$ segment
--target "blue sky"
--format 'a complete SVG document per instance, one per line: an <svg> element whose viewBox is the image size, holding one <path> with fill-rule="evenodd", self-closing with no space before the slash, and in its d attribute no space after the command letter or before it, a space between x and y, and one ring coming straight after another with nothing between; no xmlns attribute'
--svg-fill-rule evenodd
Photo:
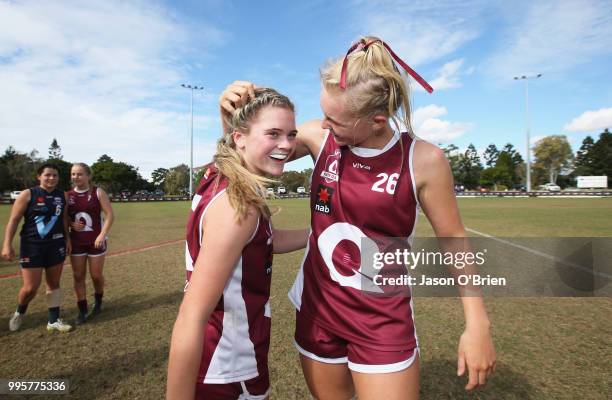
<svg viewBox="0 0 612 400"><path fill-rule="evenodd" d="M525 154L525 84L511 79L517 75L542 73L542 77L529 82L530 121L533 142L546 135L565 134L576 151L587 134L595 136L612 124L612 1L393 1L360 0L295 2L279 1L193 1L175 2L133 1L0 1L0 151L11 145L24 152L35 148L45 157L52 138L57 138L67 160L93 163L102 153L137 166L145 178L157 167L172 167L189 159L189 92L179 86L182 82L206 87L194 100L194 161L197 166L210 160L220 128L216 101L224 87L233 80L243 79L281 90L296 102L298 123L320 117L318 69L327 60L340 56L362 34L380 35L408 63L436 88L433 94L426 94L413 80L413 124L417 135L436 144L453 143L464 149L471 142L482 151L490 142L502 146L509 141ZM311 167L306 159L288 165L290 170Z"/></svg>

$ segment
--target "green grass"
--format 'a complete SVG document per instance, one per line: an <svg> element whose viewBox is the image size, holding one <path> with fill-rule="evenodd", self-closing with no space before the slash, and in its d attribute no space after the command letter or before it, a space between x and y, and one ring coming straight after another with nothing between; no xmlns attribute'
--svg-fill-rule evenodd
<svg viewBox="0 0 612 400"><path fill-rule="evenodd" d="M184 244L171 244L156 249L108 258L105 271L107 283L104 313L97 319L68 334L48 335L44 327L46 316L43 287L31 304L21 331L8 333L8 319L14 310L16 295L21 283L19 278L0 279L0 378L66 378L71 380L71 394L62 398L86 399L141 399L162 398L165 387L167 357L171 330L181 299L184 280ZM456 298L415 298L416 320L421 346L421 391L423 399L606 399L612 397L612 298L487 298L486 302L491 317L498 358L497 373L487 386L473 394L464 394L465 379L456 377L456 346L463 327L462 307ZM612 201L605 199L459 199L465 226L478 231L503 236L612 236ZM275 257L272 293L273 327L270 355L272 399L309 399L293 345L294 311L286 295L299 267L302 251ZM183 238L188 202L114 204L117 220L110 236L110 253ZM309 215L306 200L276 200L274 222L277 227L303 227L308 225ZM70 320L76 315L70 268L62 276L63 298L62 315ZM432 233L426 218L420 218L417 234L425 236ZM18 271L14 262L0 264L0 275ZM0 221L7 221L9 207L0 207ZM93 289L88 281L88 294Z"/></svg>

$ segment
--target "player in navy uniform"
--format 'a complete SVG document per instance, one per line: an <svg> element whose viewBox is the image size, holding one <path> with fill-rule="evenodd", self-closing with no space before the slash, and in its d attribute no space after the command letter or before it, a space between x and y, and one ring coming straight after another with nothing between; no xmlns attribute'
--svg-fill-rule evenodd
<svg viewBox="0 0 612 400"><path fill-rule="evenodd" d="M91 185L91 170L87 164L81 163L74 163L71 169L71 178L75 187L67 192L68 212L70 219L72 252L70 258L73 271L75 292L77 297L77 306L79 311L76 320L76 324L82 324L88 319L100 313L101 309L105 282L103 274L103 269L107 247L107 235L114 220L114 215L109 197L105 191L101 188ZM88 315L88 305L86 297L86 278L88 261L90 275L92 279L94 288L94 305L90 314Z"/></svg>
<svg viewBox="0 0 612 400"><path fill-rule="evenodd" d="M20 327L29 303L35 296L40 285L44 269L47 287L46 296L48 308L48 318L47 331L68 332L72 327L59 319L61 298L60 287L60 279L66 254L70 252L70 242L68 236L68 222L65 210L66 201L64 192L57 188L59 180L58 167L52 164L43 164L37 171L40 185L21 192L13 205L5 233L1 257L10 262L14 256L12 244L20 219L24 216L24 222L20 235L20 262L23 284L19 292L17 309L9 322L9 330L16 331Z"/></svg>
<svg viewBox="0 0 612 400"><path fill-rule="evenodd" d="M376 37L364 37L352 46L345 56L330 63L321 70L322 88L320 102L325 119L300 125L295 158L310 154L315 161L311 193L312 232L302 267L289 296L297 309L295 342L309 389L316 399L350 399L356 394L360 400L379 399L417 399L419 395L418 346L412 298L408 296L368 296L363 294L360 264L360 242L363 237L413 237L419 210L423 210L439 238L466 237L454 196L452 174L443 152L435 146L415 137L410 124L409 90L395 63L396 62L428 91L432 88L396 55L386 43ZM481 297L461 296L467 325L458 346L458 375L469 371L467 391L483 385L495 368L495 352L490 333L490 323ZM231 113L234 106L240 106L253 87L249 82L236 82L227 88L221 99L221 109Z"/></svg>
<svg viewBox="0 0 612 400"><path fill-rule="evenodd" d="M218 144L216 154L207 169L193 199L187 227L186 254L187 281L184 298L173 330L169 361L167 399L194 399L216 399L243 399L262 400L268 397L269 381L267 358L271 328L269 299L272 267L272 254L292 251L306 246L308 229L287 231L273 229L265 199L267 176L280 177L285 163L294 151L296 131L293 105L288 98L271 89L256 89L251 94L251 100L233 114L223 137Z"/></svg>

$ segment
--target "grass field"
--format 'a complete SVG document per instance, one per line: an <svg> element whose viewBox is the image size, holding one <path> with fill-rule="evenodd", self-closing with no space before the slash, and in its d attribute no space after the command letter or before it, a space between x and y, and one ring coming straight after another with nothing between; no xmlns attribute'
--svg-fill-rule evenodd
<svg viewBox="0 0 612 400"><path fill-rule="evenodd" d="M188 206L187 202L114 204L117 219L110 236L110 253L124 253L108 257L105 272L107 284L104 313L97 319L67 334L48 335L44 327L46 312L43 288L31 304L21 330L12 334L8 330L8 320L13 311L21 279L14 277L0 278L0 378L70 379L71 395L52 398L97 399L154 399L163 398L170 333L181 299L184 280L184 243L176 242L183 238ZM464 327L460 301L454 298L415 298L416 322L422 348L421 369L421 399L612 399L612 298L487 298L486 302L491 317L498 358L497 373L486 387L472 394L462 391L466 380L455 377L457 341ZM499 236L612 236L612 199L477 199L459 199L463 220L470 234L484 233ZM285 296L299 267L302 251L275 257L272 294L273 328L270 361L272 388L271 397L275 399L309 399L293 345L294 310ZM306 200L275 200L273 204L279 212L274 218L276 227L306 227L309 216ZM64 319L72 320L76 314L70 267L66 268L62 278ZM18 273L16 263L0 262L0 277ZM430 236L432 231L425 218L419 218L418 236ZM10 210L8 206L0 206L2 232ZM149 247L158 244L162 246L129 253L128 250ZM93 292L88 281L88 294Z"/></svg>

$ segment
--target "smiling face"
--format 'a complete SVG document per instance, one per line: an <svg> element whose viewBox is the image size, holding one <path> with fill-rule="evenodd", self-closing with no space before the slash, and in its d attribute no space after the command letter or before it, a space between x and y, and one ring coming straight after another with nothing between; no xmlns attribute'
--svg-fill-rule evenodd
<svg viewBox="0 0 612 400"><path fill-rule="evenodd" d="M38 181L39 180L41 188L47 191L51 191L57 187L59 180L59 175L57 169L46 167L37 177Z"/></svg>
<svg viewBox="0 0 612 400"><path fill-rule="evenodd" d="M81 166L77 165L73 165L71 169L71 179L73 183L77 189L86 189L89 187L89 183L90 177L86 170Z"/></svg>
<svg viewBox="0 0 612 400"><path fill-rule="evenodd" d="M282 107L266 106L259 111L249 124L249 129L247 133L237 131L233 133L237 151L242 155L248 170L259 175L277 177L281 175L285 164L295 149L297 132L295 122L295 115L290 109Z"/></svg>

